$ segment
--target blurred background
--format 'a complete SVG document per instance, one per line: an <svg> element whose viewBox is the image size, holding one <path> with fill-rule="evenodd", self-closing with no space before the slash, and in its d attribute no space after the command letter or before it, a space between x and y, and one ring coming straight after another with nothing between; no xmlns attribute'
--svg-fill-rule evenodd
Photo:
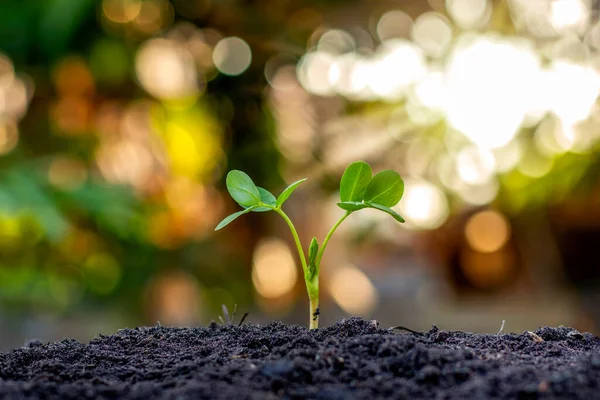
<svg viewBox="0 0 600 400"><path fill-rule="evenodd" d="M600 173L600 0L293 0L268 2L253 0L3 0L0 15L0 351L20 346L29 338L55 340L70 336L86 342L96 334L139 325L195 325L217 320L223 303L257 324L275 320L306 325L308 306L298 259L287 226L275 213L248 214L220 232L213 231L218 221L239 208L227 195L223 180L228 169L246 170L257 184L277 193L295 179L309 178L285 205L306 246L314 234L320 240L344 211L336 207L338 181L347 164L360 158L372 164L374 170L397 169L405 179L406 192L397 209L408 221L401 225L381 212L365 210L353 214L336 233L323 260L321 288L321 323L327 325L351 314L421 330L436 324L441 328L496 333L505 319L505 330L518 332L544 325L566 325L600 334Z"/></svg>

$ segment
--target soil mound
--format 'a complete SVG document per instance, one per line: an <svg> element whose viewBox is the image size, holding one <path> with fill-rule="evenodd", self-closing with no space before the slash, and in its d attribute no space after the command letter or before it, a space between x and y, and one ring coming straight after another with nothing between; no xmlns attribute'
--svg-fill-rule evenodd
<svg viewBox="0 0 600 400"><path fill-rule="evenodd" d="M600 397L600 338L564 327L539 329L532 333L489 335L439 330L435 328L422 334L398 333L378 327L375 322L353 318L312 332L303 327L273 323L265 326L249 325L239 327L215 325L194 328L146 327L120 330L117 334L97 337L86 345L70 339L55 343L30 342L27 346L0 355L0 398L121 399L165 398L170 399L267 399L271 398L308 399L441 398L445 399L506 398L576 398L589 400Z"/></svg>

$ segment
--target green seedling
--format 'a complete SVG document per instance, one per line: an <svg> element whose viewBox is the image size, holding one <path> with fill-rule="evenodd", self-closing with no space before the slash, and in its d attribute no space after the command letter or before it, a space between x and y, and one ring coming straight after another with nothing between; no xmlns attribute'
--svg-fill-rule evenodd
<svg viewBox="0 0 600 400"><path fill-rule="evenodd" d="M403 218L391 208L399 203L404 191L404 182L397 172L390 170L381 171L373 176L371 167L363 161L355 161L347 167L341 179L340 186L340 201L338 205L345 212L329 231L320 245L315 236L309 244L307 260L296 229L290 219L282 209L284 203L300 184L304 182L306 178L297 181L288 186L277 198L264 188L257 187L249 176L241 171L233 170L228 173L226 180L227 189L231 196L243 209L226 217L214 230L220 230L240 216L250 212L257 212L274 211L282 217L289 227L296 245L303 271L309 299L310 319L309 325L310 329L318 328L319 318L319 279L320 265L323 254L333 234L339 226L350 214L365 208L373 208L384 212L390 215L399 222L405 222Z"/></svg>

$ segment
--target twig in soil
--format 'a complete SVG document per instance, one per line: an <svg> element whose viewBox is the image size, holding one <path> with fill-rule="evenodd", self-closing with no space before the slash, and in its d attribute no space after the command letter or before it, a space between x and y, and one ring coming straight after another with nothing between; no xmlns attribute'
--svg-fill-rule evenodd
<svg viewBox="0 0 600 400"><path fill-rule="evenodd" d="M231 320L227 306L224 304L222 304L222 310L225 321L227 326L231 325ZM234 308L234 314L237 307L236 305Z"/></svg>
<svg viewBox="0 0 600 400"><path fill-rule="evenodd" d="M246 312L242 317L239 323L238 322L238 327L242 325L246 318L249 314L249 312Z"/></svg>
<svg viewBox="0 0 600 400"><path fill-rule="evenodd" d="M527 332L535 342L544 342L544 340L538 335L531 331L527 331Z"/></svg>
<svg viewBox="0 0 600 400"><path fill-rule="evenodd" d="M498 331L497 335L499 335L503 332L505 324L505 320L502 320L501 326L499 331Z"/></svg>
<svg viewBox="0 0 600 400"><path fill-rule="evenodd" d="M419 332L402 326L397 326L389 328L391 330L403 330L419 336L423 336L424 334L423 332Z"/></svg>
<svg viewBox="0 0 600 400"><path fill-rule="evenodd" d="M237 310L237 305L238 304L234 305L233 312L230 314L228 309L226 305L222 303L222 308L223 316L218 316L218 319L223 326L234 326L235 317ZM242 317L240 321L237 326L241 326L245 320L249 313L247 311Z"/></svg>

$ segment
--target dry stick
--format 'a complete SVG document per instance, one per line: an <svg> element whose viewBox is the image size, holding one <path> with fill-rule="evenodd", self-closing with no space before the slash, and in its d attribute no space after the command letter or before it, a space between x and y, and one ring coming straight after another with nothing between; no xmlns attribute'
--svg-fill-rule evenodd
<svg viewBox="0 0 600 400"><path fill-rule="evenodd" d="M532 339L536 342L544 342L543 338L542 338L538 335L535 333L531 331L527 331L527 335L528 333Z"/></svg>
<svg viewBox="0 0 600 400"><path fill-rule="evenodd" d="M503 332L505 324L505 320L502 320L501 326L499 331L498 331L497 335L499 335Z"/></svg>
<svg viewBox="0 0 600 400"><path fill-rule="evenodd" d="M419 332L402 326L397 326L389 328L391 330L402 330L407 331L411 333L416 335L423 336L424 334L423 332Z"/></svg>
<svg viewBox="0 0 600 400"><path fill-rule="evenodd" d="M231 320L227 306L224 304L222 304L222 310L225 321L224 325L228 325L227 326L231 325Z"/></svg>
<svg viewBox="0 0 600 400"><path fill-rule="evenodd" d="M246 312L241 319L238 325L239 326L241 326L245 320L246 318L249 314L249 312Z"/></svg>

